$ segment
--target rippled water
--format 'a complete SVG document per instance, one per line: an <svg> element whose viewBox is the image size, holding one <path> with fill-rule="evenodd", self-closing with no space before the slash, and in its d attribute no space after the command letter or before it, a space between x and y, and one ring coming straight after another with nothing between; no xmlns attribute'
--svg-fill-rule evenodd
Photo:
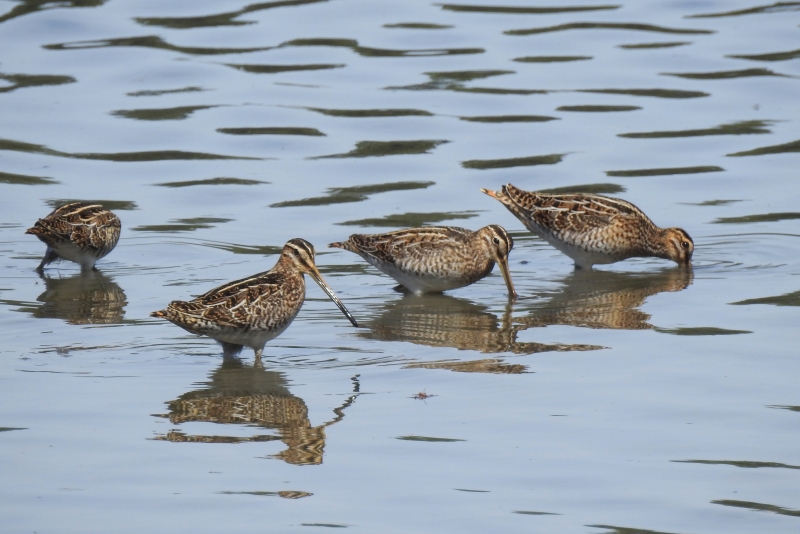
<svg viewBox="0 0 800 534"><path fill-rule="evenodd" d="M789 533L800 527L800 397L797 349L800 214L797 203L800 2L761 4L743 1L586 3L458 3L291 0L259 3L5 0L0 7L0 206L0 333L2 520L5 532L288 531L342 527L368 532ZM363 328L354 329L315 285L293 326L266 347L263 368L253 367L251 352L223 365L219 345L147 316L165 304L272 267L283 242L301 236L317 246L317 264ZM589 191L623 197L639 206L660 225L684 227L696 241L694 269L687 274L662 260L633 260L576 273L569 259L529 233L501 205L478 191L509 182L528 190ZM352 254L325 248L351 234L437 223L475 228L492 223L504 225L516 239L510 265L520 300L509 304L500 273L447 295L413 298L391 291L395 283ZM35 274L45 246L23 231L56 206L73 199L101 201L123 219L120 245L87 276L67 262Z"/></svg>

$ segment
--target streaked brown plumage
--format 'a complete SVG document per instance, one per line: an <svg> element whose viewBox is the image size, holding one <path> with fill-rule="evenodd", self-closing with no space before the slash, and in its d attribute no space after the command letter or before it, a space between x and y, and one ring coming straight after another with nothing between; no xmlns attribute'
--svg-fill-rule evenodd
<svg viewBox="0 0 800 534"><path fill-rule="evenodd" d="M378 269L395 279L404 287L416 294L440 292L469 285L487 276L492 270L495 263L499 264L511 298L516 297L508 268L508 256L513 246L513 240L500 225L490 225L475 231L454 227L425 227L400 230L383 234L353 234L344 242L331 243L329 247L340 248L356 253Z"/></svg>
<svg viewBox="0 0 800 534"><path fill-rule="evenodd" d="M624 200L591 194L568 194L554 195L524 191L508 184L503 186L501 192L480 189L486 194L498 200L531 231L571 258L577 268L590 268L595 264L607 264L634 257L657 257L671 260L682 265L690 265L694 247L692 238L681 228L659 228L637 207Z"/></svg>
<svg viewBox="0 0 800 534"><path fill-rule="evenodd" d="M120 220L115 214L98 204L77 202L67 204L56 209L44 218L38 220L32 228L27 229L25 233L34 235L47 245L46 253L36 270L41 272L47 265L60 258L79 263L83 271L92 270L96 261L105 256L114 249L119 239L121 227Z"/></svg>
<svg viewBox="0 0 800 534"><path fill-rule="evenodd" d="M220 286L190 301L173 301L164 310L153 312L151 316L166 319L188 331L200 335L207 335L221 343L226 357L238 354L244 345L254 349L256 361L260 360L266 342L280 335L291 323L301 308L305 297L305 287L304 274L309 274L335 303L355 327L359 325L323 279L314 263L314 247L303 239L296 238L287 242L276 265L271 270Z"/></svg>

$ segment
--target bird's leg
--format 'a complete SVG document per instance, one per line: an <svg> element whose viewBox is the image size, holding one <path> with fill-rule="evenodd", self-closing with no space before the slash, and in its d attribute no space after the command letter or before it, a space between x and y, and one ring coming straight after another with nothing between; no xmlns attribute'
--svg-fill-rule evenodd
<svg viewBox="0 0 800 534"><path fill-rule="evenodd" d="M37 272L42 273L44 268L44 267L60 258L54 249L48 246L46 250L45 254L39 265L36 269Z"/></svg>

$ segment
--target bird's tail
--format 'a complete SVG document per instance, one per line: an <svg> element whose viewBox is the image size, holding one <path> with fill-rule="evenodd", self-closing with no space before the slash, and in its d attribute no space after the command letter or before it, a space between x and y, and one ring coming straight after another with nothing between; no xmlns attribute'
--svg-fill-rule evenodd
<svg viewBox="0 0 800 534"><path fill-rule="evenodd" d="M355 248L352 244L350 240L347 241L330 243L328 246L330 248L337 248L347 250L352 252L356 252Z"/></svg>

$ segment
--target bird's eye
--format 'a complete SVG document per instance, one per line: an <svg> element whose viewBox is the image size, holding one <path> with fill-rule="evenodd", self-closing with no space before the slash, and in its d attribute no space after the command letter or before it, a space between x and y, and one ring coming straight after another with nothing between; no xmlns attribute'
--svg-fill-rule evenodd
<svg viewBox="0 0 800 534"><path fill-rule="evenodd" d="M500 242L499 238L495 237L494 239L493 237L493 242L495 245L499 245L500 243Z"/></svg>
<svg viewBox="0 0 800 534"><path fill-rule="evenodd" d="M689 242L685 241L683 241L682 243L681 241L681 245L684 249L688 249L690 245Z"/></svg>
<svg viewBox="0 0 800 534"><path fill-rule="evenodd" d="M300 255L300 251L297 249L293 249L293 251L294 255L299 257Z"/></svg>

